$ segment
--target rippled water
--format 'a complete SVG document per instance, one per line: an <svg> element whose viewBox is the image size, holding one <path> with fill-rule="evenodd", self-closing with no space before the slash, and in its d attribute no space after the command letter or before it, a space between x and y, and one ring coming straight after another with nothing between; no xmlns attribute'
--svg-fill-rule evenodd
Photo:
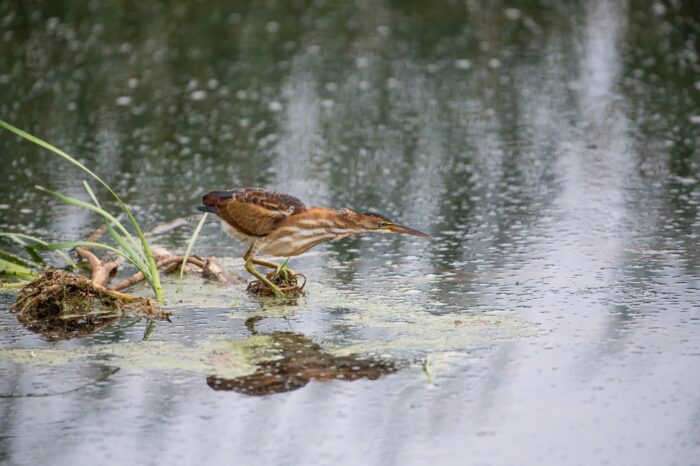
<svg viewBox="0 0 700 466"><path fill-rule="evenodd" d="M264 186L297 195L307 203L376 211L432 234L433 238L370 236L322 246L290 263L310 279L306 295L290 306L275 304L190 278L179 294L173 277L165 281L173 322L159 322L144 342L145 321L126 320L87 338L51 343L23 328L9 311L14 295L0 294L0 463L15 464L447 464L700 464L700 130L699 10L696 2L594 1L560 5L549 2L300 2L166 4L110 2L0 2L0 117L76 155L106 178L134 209L146 228L193 212L203 191L238 186ZM0 230L24 231L51 239L74 239L93 231L99 219L53 201L32 188L36 183L73 195L82 195L82 174L56 157L6 133L0 134ZM195 252L220 257L232 271L242 274L242 248L209 222ZM159 238L161 245L182 252L195 224Z"/></svg>

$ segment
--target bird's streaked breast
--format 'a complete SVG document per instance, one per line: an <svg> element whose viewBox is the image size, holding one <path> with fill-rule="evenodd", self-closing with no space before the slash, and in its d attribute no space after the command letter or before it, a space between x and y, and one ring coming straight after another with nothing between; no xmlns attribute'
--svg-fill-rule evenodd
<svg viewBox="0 0 700 466"><path fill-rule="evenodd" d="M291 256L298 255L313 247L318 244L329 241L346 238L360 233L359 229L331 227L323 228L314 228L308 229L295 226L285 226L276 231L266 239L265 244L260 248L259 253L276 256Z"/></svg>

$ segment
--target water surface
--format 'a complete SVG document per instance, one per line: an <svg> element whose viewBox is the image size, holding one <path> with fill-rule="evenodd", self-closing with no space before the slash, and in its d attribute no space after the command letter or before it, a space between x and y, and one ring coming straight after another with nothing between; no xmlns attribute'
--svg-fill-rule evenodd
<svg viewBox="0 0 700 466"><path fill-rule="evenodd" d="M158 323L148 341L142 341L147 322L126 320L91 337L51 343L24 329L8 311L14 296L0 295L0 462L11 464L386 464L699 464L700 452L700 150L700 66L697 53L700 12L695 2L656 3L647 1L533 2L266 2L169 4L65 1L0 3L0 117L78 156L114 186L147 227L191 213L203 191L228 187L261 186L292 193L310 204L376 211L434 235L429 241L412 237L365 237L322 246L291 262L310 279L306 296L284 307L190 278L181 294L166 280L173 323ZM50 154L4 132L0 137L0 228L64 240L84 236L98 226L98 218L48 199L32 187L37 184L82 197L82 173ZM212 221L204 229L196 253L221 257L233 272L242 273L242 246L226 238ZM183 251L195 223L158 239L169 250Z"/></svg>

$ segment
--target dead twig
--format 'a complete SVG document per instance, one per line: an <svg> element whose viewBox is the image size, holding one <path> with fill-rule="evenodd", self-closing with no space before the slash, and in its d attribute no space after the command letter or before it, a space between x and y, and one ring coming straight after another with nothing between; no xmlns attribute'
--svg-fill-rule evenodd
<svg viewBox="0 0 700 466"><path fill-rule="evenodd" d="M134 285L144 280L145 276L142 272L138 272L133 275L123 280L110 288L112 291L119 291ZM161 268L165 266L176 264L181 264L184 259L184 256L175 256L173 255L159 260L156 264L156 268ZM206 261L196 256L190 256L188 259L188 263L204 268Z"/></svg>
<svg viewBox="0 0 700 466"><path fill-rule="evenodd" d="M75 250L80 257L88 261L91 269L91 276L94 284L113 291L119 291L139 283L145 279L144 274L140 271L112 286L108 287L109 278L125 258L108 253L100 259L86 247L80 247ZM190 256L187 262L202 270L197 270L204 278L213 279L224 285L239 284L240 280L233 276L213 258L205 260L197 256ZM158 269L167 267L166 272L173 270L182 263L184 256L177 256L163 248L153 248L152 253ZM161 224L145 233L146 237L158 236L189 224L192 216L179 218ZM87 237L86 241L94 242L100 239L108 229L105 223Z"/></svg>
<svg viewBox="0 0 700 466"><path fill-rule="evenodd" d="M99 240L104 234L107 230L107 226L108 225L104 224L99 227L91 234L84 240L91 242L95 242Z"/></svg>
<svg viewBox="0 0 700 466"><path fill-rule="evenodd" d="M102 287L106 287L110 276L115 269L117 268L121 261L118 258L113 261L103 264L99 258L87 248L80 247L76 249L77 254L82 258L87 260L90 265L91 271L91 279L96 286Z"/></svg>
<svg viewBox="0 0 700 466"><path fill-rule="evenodd" d="M230 274L225 267L220 264L215 258L211 257L206 260L206 261L202 271L202 277L209 279L214 279L220 283L226 285L236 285L246 282L239 278Z"/></svg>
<svg viewBox="0 0 700 466"><path fill-rule="evenodd" d="M123 260L123 258L119 256L110 262L104 263L93 253L86 247L78 247L75 252L82 258L88 261L91 269L91 278L94 284L99 287L106 287L110 276ZM93 242L97 241L103 236L107 229L107 225L103 224L87 237L85 241Z"/></svg>

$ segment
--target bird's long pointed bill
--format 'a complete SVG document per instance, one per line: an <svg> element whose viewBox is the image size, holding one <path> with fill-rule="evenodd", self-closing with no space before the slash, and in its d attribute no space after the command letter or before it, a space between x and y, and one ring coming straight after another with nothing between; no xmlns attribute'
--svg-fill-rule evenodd
<svg viewBox="0 0 700 466"><path fill-rule="evenodd" d="M394 224L389 227L390 231L395 233L408 234L423 237L429 237L430 235L420 231L398 224Z"/></svg>

